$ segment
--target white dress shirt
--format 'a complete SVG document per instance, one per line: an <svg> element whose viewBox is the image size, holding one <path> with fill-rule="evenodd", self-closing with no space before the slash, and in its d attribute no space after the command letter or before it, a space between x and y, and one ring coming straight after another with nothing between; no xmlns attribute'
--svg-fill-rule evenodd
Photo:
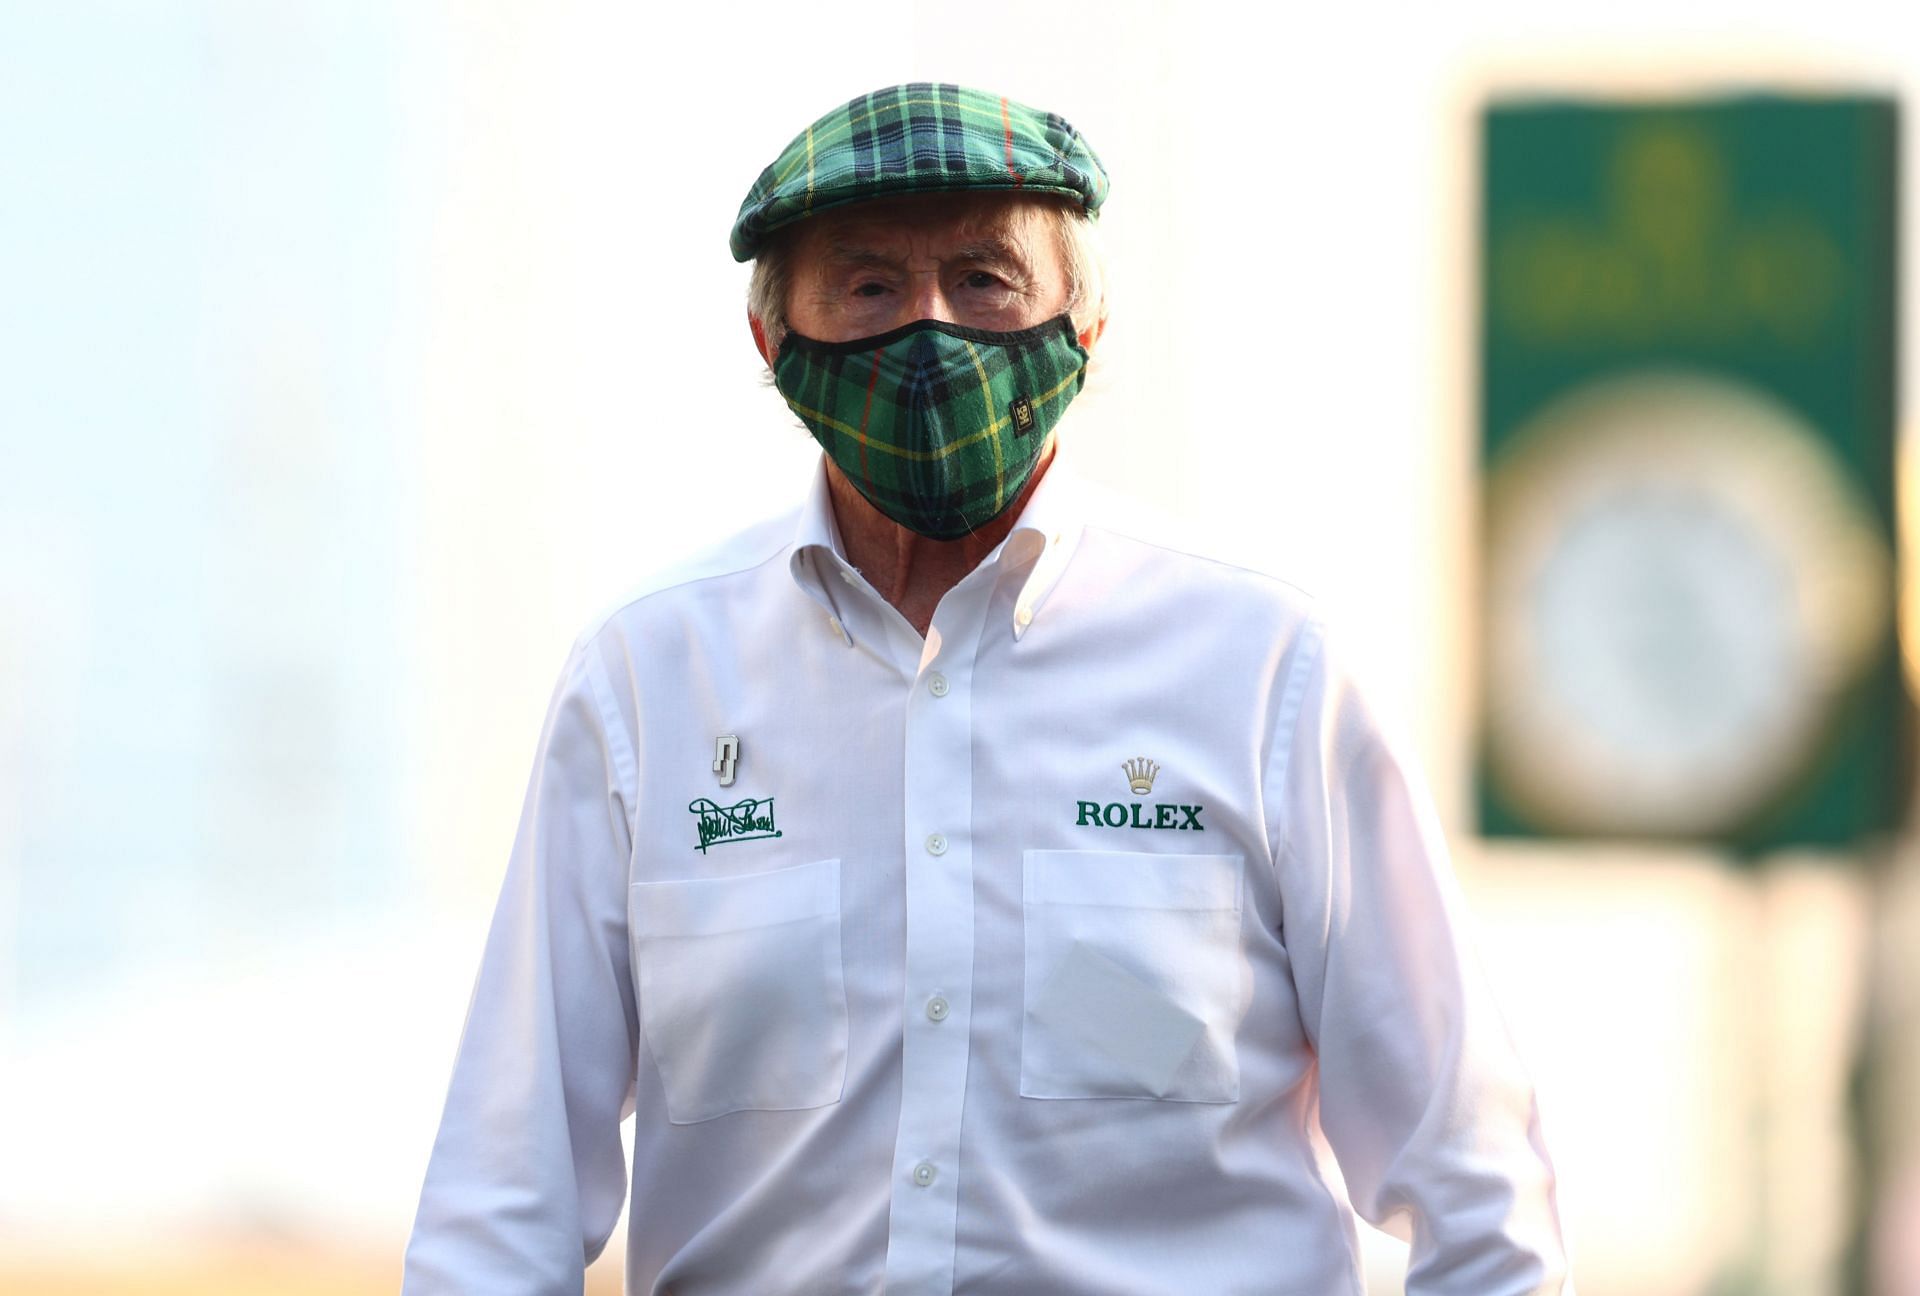
<svg viewBox="0 0 1920 1296"><path fill-rule="evenodd" d="M634 1116L627 1291L679 1296L1336 1294L1362 1291L1354 1215L1411 1224L1410 1292L1485 1296L1570 1290L1532 1092L1469 948L1439 826L1402 750L1384 736L1308 598L1272 578L1150 542L1101 516L1056 463L1005 542L942 599L924 639L843 559L821 475L805 507L647 585L579 637L554 692L405 1261L409 1294L574 1293L616 1223L627 1184L618 1124Z"/></svg>

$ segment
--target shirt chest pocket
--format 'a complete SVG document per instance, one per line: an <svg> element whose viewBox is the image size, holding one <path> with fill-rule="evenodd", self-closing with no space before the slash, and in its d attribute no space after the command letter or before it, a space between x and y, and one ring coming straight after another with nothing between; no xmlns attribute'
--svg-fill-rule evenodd
<svg viewBox="0 0 1920 1296"><path fill-rule="evenodd" d="M1127 852L1034 850L1024 854L1025 992L1020 1093L1031 1098L1127 1097L1199 1102L1236 1102L1240 1088L1233 1037L1244 1009L1246 980L1240 937L1242 859L1236 855L1164 855Z"/></svg>
<svg viewBox="0 0 1920 1296"><path fill-rule="evenodd" d="M645 1037L662 1077L670 1121L687 1125L739 1110L795 1110L837 1103L844 1087L848 1031L841 945L839 860L831 859L766 873L632 884L629 897L629 921Z"/></svg>

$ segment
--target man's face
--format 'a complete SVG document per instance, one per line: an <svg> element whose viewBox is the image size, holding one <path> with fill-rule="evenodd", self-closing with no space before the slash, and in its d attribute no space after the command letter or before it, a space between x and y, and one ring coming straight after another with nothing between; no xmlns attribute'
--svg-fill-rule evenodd
<svg viewBox="0 0 1920 1296"><path fill-rule="evenodd" d="M942 193L877 200L823 213L799 226L793 252L793 273L787 301L788 326L797 333L825 342L849 341L927 319L992 331L1013 331L1033 326L1064 313L1069 294L1067 275L1055 231L1037 199L991 193L958 194Z"/></svg>

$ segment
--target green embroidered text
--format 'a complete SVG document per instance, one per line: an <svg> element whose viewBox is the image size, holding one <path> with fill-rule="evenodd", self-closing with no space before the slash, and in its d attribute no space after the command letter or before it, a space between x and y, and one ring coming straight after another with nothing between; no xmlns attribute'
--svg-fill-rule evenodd
<svg viewBox="0 0 1920 1296"><path fill-rule="evenodd" d="M721 806L702 796L690 803L688 810L698 817L699 851L704 854L710 845L783 836L775 824L773 798L759 799L748 798L729 806Z"/></svg>
<svg viewBox="0 0 1920 1296"><path fill-rule="evenodd" d="M1170 830L1205 831L1199 817L1204 807L1195 805L1157 803L1149 807L1141 804L1115 802L1104 805L1094 801L1080 800L1077 804L1076 826ZM1151 814L1143 816L1143 810L1150 810Z"/></svg>

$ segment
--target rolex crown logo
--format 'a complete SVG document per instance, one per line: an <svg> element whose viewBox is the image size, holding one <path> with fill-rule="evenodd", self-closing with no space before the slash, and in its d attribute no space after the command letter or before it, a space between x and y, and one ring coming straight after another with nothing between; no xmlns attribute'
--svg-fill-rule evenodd
<svg viewBox="0 0 1920 1296"><path fill-rule="evenodd" d="M1151 792L1160 768L1158 764L1144 757L1135 757L1123 763L1122 769L1127 774L1130 789L1134 795L1145 795Z"/></svg>

